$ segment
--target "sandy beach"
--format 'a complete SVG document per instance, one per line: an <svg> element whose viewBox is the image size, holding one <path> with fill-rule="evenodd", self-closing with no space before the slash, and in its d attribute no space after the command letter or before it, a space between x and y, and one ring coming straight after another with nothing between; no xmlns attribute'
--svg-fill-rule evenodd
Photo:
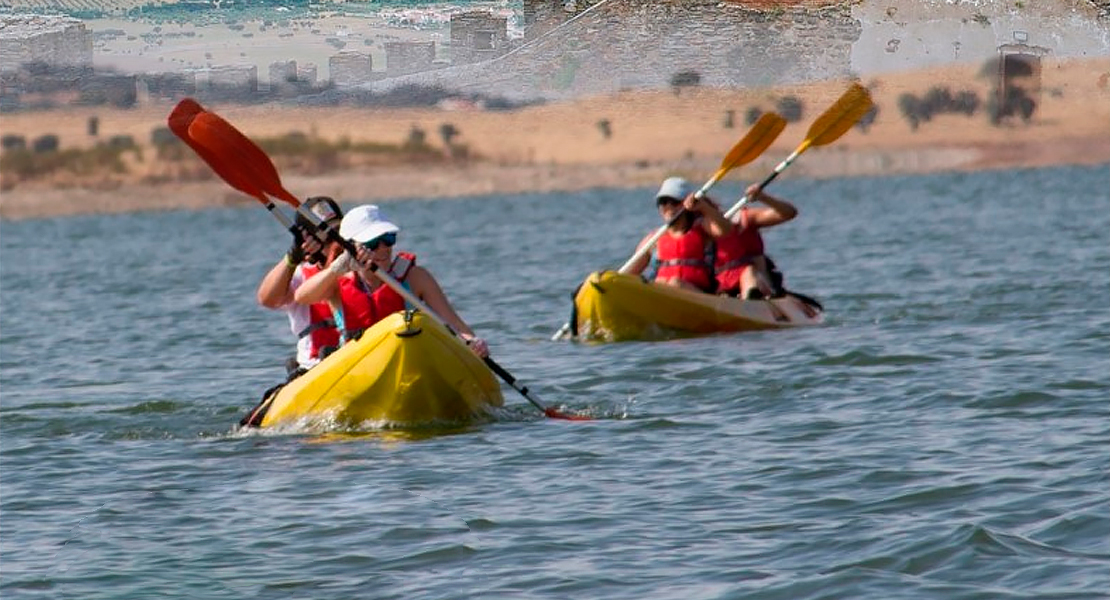
<svg viewBox="0 0 1110 600"><path fill-rule="evenodd" d="M805 109L760 159L729 174L730 180L760 180L804 139L811 122L847 88L848 81L828 81L799 86L745 90L702 88L629 92L505 111L422 109L367 109L225 104L208 106L255 140L297 132L333 141L403 143L413 126L424 130L431 145L446 150L437 133L446 122L460 131L455 143L466 144L473 159L416 165L382 163L311 175L277 161L285 186L297 196L326 194L346 202L538 191L575 191L597 187L649 187L672 173L703 181L715 170L722 157L747 131L744 117L751 108L774 110L776 99L794 95ZM902 94L924 95L933 86L972 92L985 101L992 92L993 79L981 75L982 64L961 64L864 78L880 110L869 129L854 129L829 146L812 148L783 177L827 177L1110 163L1110 56L1090 59L1044 61L1038 109L1027 124L1016 118L994 126L982 107L975 115L941 114L913 129L898 107ZM140 145L141 157L130 160L127 173L15 181L7 176L0 191L0 218L19 219L77 214L206 207L253 201L216 179L149 183L167 170L151 146L151 131L164 125L173 104L165 101L119 111L101 107L5 114L0 130L30 139L51 132L59 137L62 148L87 147L115 135L130 135ZM89 136L86 125L92 115L100 120L98 136ZM604 136L598 122L609 121L610 137ZM731 110L734 127L724 125Z"/></svg>

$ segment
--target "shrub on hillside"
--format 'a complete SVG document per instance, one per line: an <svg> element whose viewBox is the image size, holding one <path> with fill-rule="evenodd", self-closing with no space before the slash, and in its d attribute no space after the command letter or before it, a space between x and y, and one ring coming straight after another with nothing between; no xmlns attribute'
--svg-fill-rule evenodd
<svg viewBox="0 0 1110 600"><path fill-rule="evenodd" d="M20 135L8 134L0 137L0 147L4 150L21 150L27 148L26 138Z"/></svg>
<svg viewBox="0 0 1110 600"><path fill-rule="evenodd" d="M874 122L876 120L879 109L878 104L874 104L870 110L862 116L855 126L864 133L867 133L870 127Z"/></svg>
<svg viewBox="0 0 1110 600"><path fill-rule="evenodd" d="M779 99L776 104L776 108L779 114L789 123L800 121L803 116L803 103L795 96L786 96Z"/></svg>
<svg viewBox="0 0 1110 600"><path fill-rule="evenodd" d="M151 131L151 144L157 147L176 144L181 142L173 132L167 127L157 127Z"/></svg>
<svg viewBox="0 0 1110 600"><path fill-rule="evenodd" d="M686 87L695 87L701 84L701 78L700 74L692 70L688 70L674 73L669 81L676 95L680 93L681 88Z"/></svg>
<svg viewBox="0 0 1110 600"><path fill-rule="evenodd" d="M931 120L934 115L959 113L970 117L976 113L980 105L980 100L975 92L966 90L953 94L949 87L935 86L929 89L921 98L909 93L905 93L900 96L898 101L900 110L909 123L912 130L916 130L920 124Z"/></svg>
<svg viewBox="0 0 1110 600"><path fill-rule="evenodd" d="M454 139L460 132L452 123L444 123L439 126L439 133L443 142L446 147L451 147Z"/></svg>
<svg viewBox="0 0 1110 600"><path fill-rule="evenodd" d="M997 91L991 95L986 108L992 124L999 125L1005 117L1018 116L1027 124L1036 110L1036 102L1023 88L1014 86L1009 89L1004 103L1000 103L1001 92Z"/></svg>
<svg viewBox="0 0 1110 600"><path fill-rule="evenodd" d="M34 152L40 154L54 152L58 151L59 147L59 137L53 134L46 134L35 139L32 143L32 148Z"/></svg>
<svg viewBox="0 0 1110 600"><path fill-rule="evenodd" d="M754 125L763 114L764 112L761 108L757 107L751 107L746 111L745 121L748 126Z"/></svg>

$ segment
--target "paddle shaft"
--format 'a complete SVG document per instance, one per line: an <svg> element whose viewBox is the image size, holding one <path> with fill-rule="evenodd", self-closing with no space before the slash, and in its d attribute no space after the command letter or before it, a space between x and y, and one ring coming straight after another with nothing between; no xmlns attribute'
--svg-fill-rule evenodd
<svg viewBox="0 0 1110 600"><path fill-rule="evenodd" d="M756 191L756 195L772 182L788 167L793 163L795 159L811 145L811 140L806 140L793 152L776 166L772 173L761 182ZM726 220L731 220L742 207L752 201L752 195L746 194L723 214Z"/></svg>
<svg viewBox="0 0 1110 600"><path fill-rule="evenodd" d="M265 152L228 122L213 113L201 111L190 118L187 128L190 135L183 136L189 144L228 184L259 199L276 218L289 228L295 227L273 204L267 196L274 196L290 204L313 225L311 234L322 233L326 239L335 241L355 258L358 249L325 221L319 221L290 193L283 187L276 169ZM588 417L570 416L545 406L523 385L497 362L487 356L482 359L488 367L548 417L572 420L588 420ZM413 306L423 311L463 342L462 336L439 315L387 273L371 263L369 270ZM193 125L201 115L207 115L200 119L198 133L208 140L210 145L192 136ZM337 314L337 323L342 330L342 316Z"/></svg>

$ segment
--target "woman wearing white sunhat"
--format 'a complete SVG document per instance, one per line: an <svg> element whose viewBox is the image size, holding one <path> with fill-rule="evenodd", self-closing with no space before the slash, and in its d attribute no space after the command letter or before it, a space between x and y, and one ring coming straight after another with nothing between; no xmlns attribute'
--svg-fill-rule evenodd
<svg viewBox="0 0 1110 600"><path fill-rule="evenodd" d="M460 334L474 353L483 358L489 353L487 344L473 332L454 310L438 283L429 271L417 265L415 255L405 252L392 253L400 227L386 219L377 205L363 205L346 212L339 229L340 235L358 246L357 258L346 252L332 261L330 265L301 284L294 294L296 302L309 305L322 301L341 306L346 331L350 334L365 330L390 314L405 309L405 299L371 272L369 265L373 265L392 276Z"/></svg>
<svg viewBox="0 0 1110 600"><path fill-rule="evenodd" d="M630 266L629 273L641 274L654 263L655 269L654 282L706 292L713 290L712 245L713 236L703 218L711 202L708 198L698 198L689 182L681 177L669 177L662 184L656 195L657 209L664 222L669 222L682 210L681 215L657 241L652 254L644 254L640 260ZM653 234L649 234L638 244L638 249L648 242Z"/></svg>

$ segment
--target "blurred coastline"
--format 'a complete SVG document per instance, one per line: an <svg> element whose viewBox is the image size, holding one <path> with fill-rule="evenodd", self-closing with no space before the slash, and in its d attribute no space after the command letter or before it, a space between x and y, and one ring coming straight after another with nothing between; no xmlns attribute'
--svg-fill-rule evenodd
<svg viewBox="0 0 1110 600"><path fill-rule="evenodd" d="M959 7L899 2L886 9L873 2L855 5L840 17L863 28L836 42L838 60L795 55L794 68L816 68L826 61L835 71L803 83L747 86L721 78L731 64L717 55L732 53L746 81L767 79L776 65L751 63L754 51L743 43L714 54L704 47L670 49L665 70L643 68L629 75L627 48L618 51L609 83L595 72L607 63L574 62L581 81L602 91L552 97L507 108L462 97L423 107L385 107L299 99L250 103L202 99L202 103L267 148L308 143L308 153L271 152L288 190L299 196L327 194L347 202L499 193L576 191L598 187L650 187L671 173L704 180L761 111L782 112L792 123L762 158L729 174L736 182L761 179L805 138L807 128L855 77L871 90L879 111L830 146L811 149L785 176L815 178L1110 163L1110 30L1091 6L1047 20L1039 9L986 4L971 18ZM253 202L221 182L188 150L166 155L156 141L174 102L150 94L131 107L60 105L52 109L7 111L0 120L2 135L27 143L49 136L57 148L80 154L120 139L129 147L110 168L44 169L30 163L22 169L7 165L0 180L0 219L19 219L71 214L186 208ZM93 63L119 69L189 68L292 56L322 63L343 39L380 53L387 40L410 42L448 36L440 14L432 25L398 27L393 15L342 17L320 14L280 27L269 21L199 26L118 19L87 22L98 34ZM408 76L418 89L435 89L448 74L464 88L472 75L502 85L534 86L536 73L518 73L495 60ZM1011 46L1030 53L1033 77L1016 85L1029 92L1000 112L1000 52ZM562 46L578 38L573 30L565 41L541 35L536 40L557 45L518 62L564 68L568 56L614 57L595 39L593 49L569 51ZM796 2L767 2L763 19L786 19L802 33L822 30L804 23L822 8L790 10ZM672 83L623 87L614 81L650 75ZM705 71L672 72L683 57L701 57ZM689 39L697 20L672 26L672 39ZM629 30L655 31L651 15L632 12L628 18L649 20ZM589 29L599 10L574 25ZM691 76L686 85L675 85L679 74ZM774 56L790 57L787 45ZM511 17L509 34L520 34Z"/></svg>

